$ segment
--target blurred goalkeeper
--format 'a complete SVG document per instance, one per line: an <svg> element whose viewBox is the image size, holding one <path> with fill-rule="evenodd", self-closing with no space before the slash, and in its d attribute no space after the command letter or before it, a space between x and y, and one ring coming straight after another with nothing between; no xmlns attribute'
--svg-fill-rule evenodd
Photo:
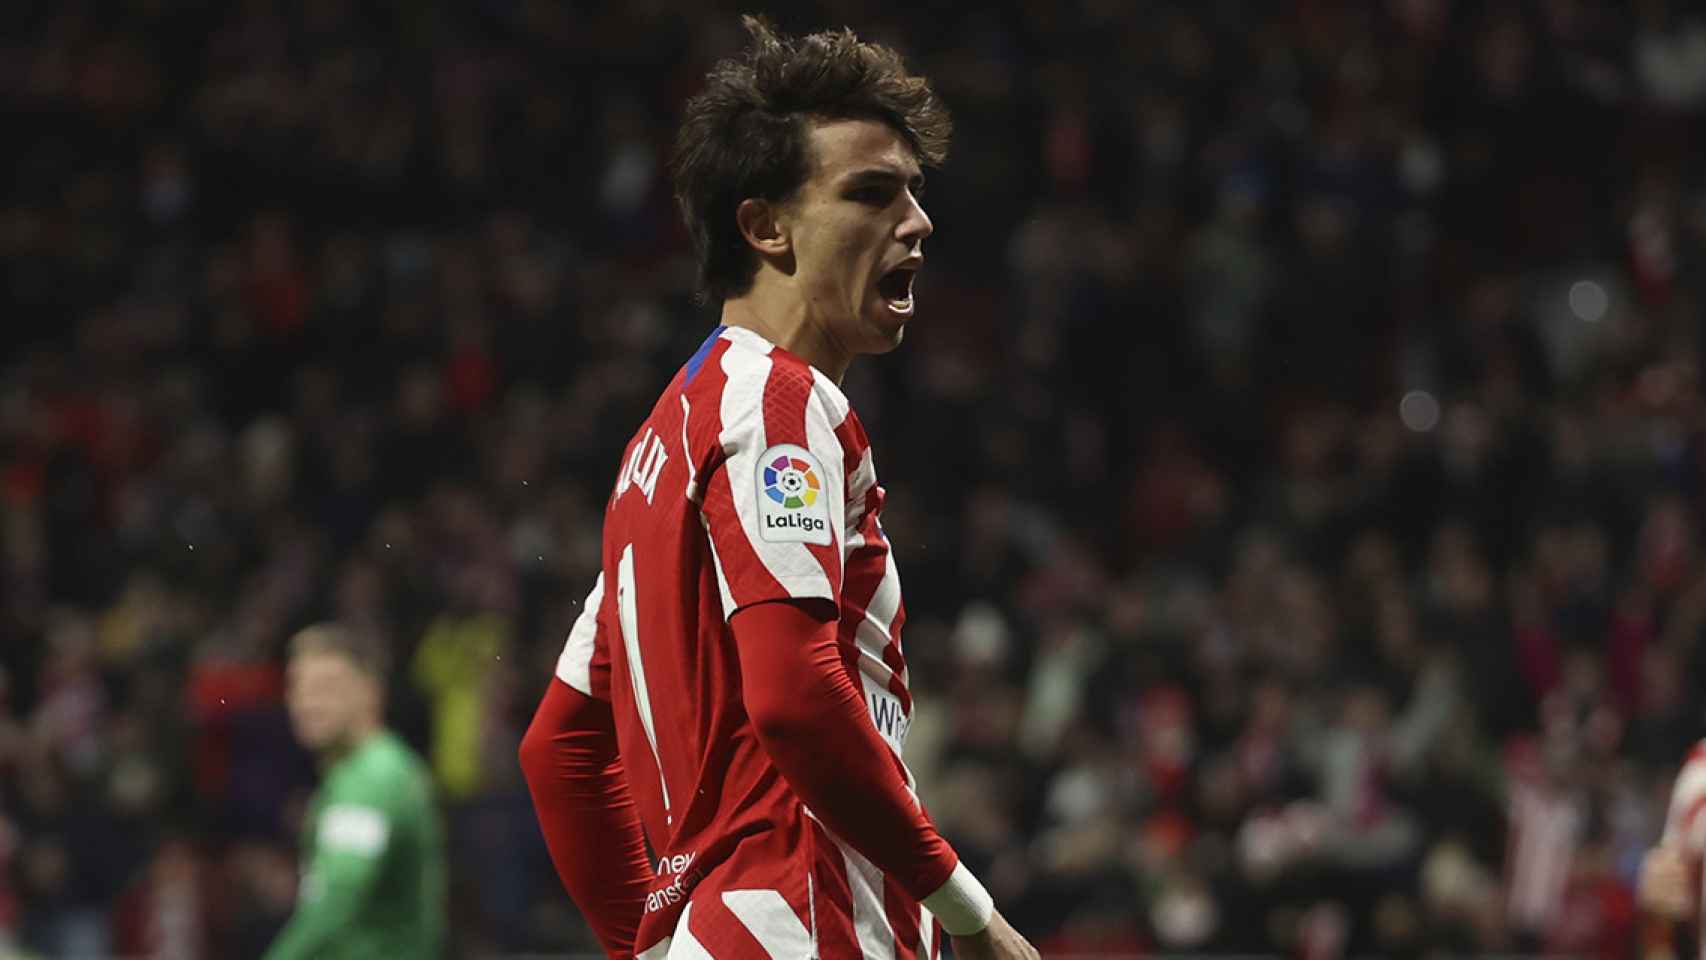
<svg viewBox="0 0 1706 960"><path fill-rule="evenodd" d="M720 323L681 368L627 445L606 510L602 568L520 751L540 822L563 883L612 957L667 958L932 958L948 934L960 958L1035 958L926 815L901 755L913 708L901 638L904 616L898 572L879 518L885 500L865 432L839 385L854 358L896 348L914 314L914 281L932 225L921 205L924 167L941 163L948 145L949 117L924 78L909 74L897 54L839 30L794 39L748 17L749 50L713 68L704 90L688 102L673 159L676 193L699 258L701 288L721 309Z"/></svg>
<svg viewBox="0 0 1706 960"><path fill-rule="evenodd" d="M295 913L266 954L266 960L399 958L435 960L442 954L445 907L445 872L442 835L428 773L422 761L406 744L382 726L385 659L382 649L367 635L329 624L307 628L292 638L287 673L287 704L297 737L316 755L324 779L312 802L303 835L303 870Z"/></svg>

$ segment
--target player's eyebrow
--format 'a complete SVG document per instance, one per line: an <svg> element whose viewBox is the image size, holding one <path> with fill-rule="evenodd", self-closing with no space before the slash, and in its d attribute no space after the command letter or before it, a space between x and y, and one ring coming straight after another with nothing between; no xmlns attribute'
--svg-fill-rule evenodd
<svg viewBox="0 0 1706 960"><path fill-rule="evenodd" d="M902 171L886 167L875 167L857 171L844 177L843 184L844 188L854 188L870 185L880 185L887 186L908 183L916 193L924 184L924 175L920 172L906 177Z"/></svg>

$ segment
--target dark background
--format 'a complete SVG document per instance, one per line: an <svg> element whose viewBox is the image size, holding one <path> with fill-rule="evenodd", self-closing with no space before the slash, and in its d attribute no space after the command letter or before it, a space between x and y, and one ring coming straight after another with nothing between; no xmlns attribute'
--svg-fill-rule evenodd
<svg viewBox="0 0 1706 960"><path fill-rule="evenodd" d="M929 806L1014 922L1052 953L1352 951L1394 956L1545 949L1630 957L1637 941L1630 882L1661 825L1670 777L1706 723L1706 567L1700 558L1706 415L1699 376L1706 249L1706 19L1685 2L951 2L791 3L778 21L792 31L845 23L904 52L955 111L955 151L927 195L936 227L905 347L855 366L846 385L874 441L907 592L907 649L921 702L908 753ZM0 954L255 957L292 904L297 818L314 775L280 708L280 648L292 629L334 615L383 631L393 645L392 720L435 766L451 826L457 955L584 949L592 944L549 869L513 753L597 566L601 507L628 434L710 326L661 167L681 104L713 61L740 46L736 4L666 2L65 2L15 4L0 41L5 180L0 205L5 344L0 383Z"/></svg>

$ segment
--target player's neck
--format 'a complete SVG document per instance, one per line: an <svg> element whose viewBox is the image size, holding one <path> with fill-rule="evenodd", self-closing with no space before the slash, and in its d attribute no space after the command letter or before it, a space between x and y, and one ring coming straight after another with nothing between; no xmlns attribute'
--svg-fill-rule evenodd
<svg viewBox="0 0 1706 960"><path fill-rule="evenodd" d="M805 302L792 287L766 282L761 275L753 289L743 296L725 300L720 321L725 325L751 330L775 345L803 359L839 386L853 358L827 332L827 325L811 315Z"/></svg>
<svg viewBox="0 0 1706 960"><path fill-rule="evenodd" d="M356 752L381 730L381 723L375 719L369 721L365 720L354 724L345 735L321 751L317 758L322 769L328 769Z"/></svg>

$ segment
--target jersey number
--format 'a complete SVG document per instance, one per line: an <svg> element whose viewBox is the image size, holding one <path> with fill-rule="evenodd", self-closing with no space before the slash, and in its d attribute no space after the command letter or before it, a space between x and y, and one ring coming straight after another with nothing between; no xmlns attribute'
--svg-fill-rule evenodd
<svg viewBox="0 0 1706 960"><path fill-rule="evenodd" d="M627 658L629 675L635 699L635 705L657 766L667 823L673 824L670 800L661 762L637 629L637 606L635 591L633 544L624 546L618 565L617 594L618 617Z"/></svg>

